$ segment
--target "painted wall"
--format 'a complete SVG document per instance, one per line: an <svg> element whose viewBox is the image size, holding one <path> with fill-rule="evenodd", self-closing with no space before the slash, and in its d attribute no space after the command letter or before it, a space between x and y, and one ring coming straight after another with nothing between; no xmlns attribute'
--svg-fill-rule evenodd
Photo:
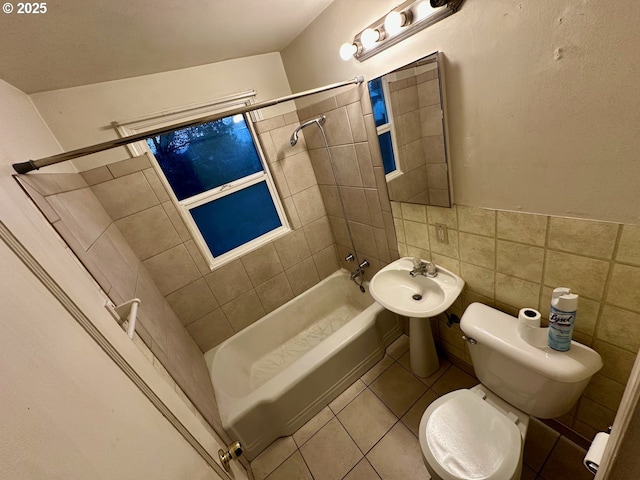
<svg viewBox="0 0 640 480"><path fill-rule="evenodd" d="M72 320L58 308L19 266L13 255L3 249L0 302L2 367L3 378L1 423L8 427L0 448L3 478L42 478L43 472L53 478L109 478L128 475L119 468L130 464L131 456L125 452L128 441L114 441L129 437L143 443L141 451L153 451L153 455L142 455L135 468L162 479L162 469L175 479L177 471L187 472L190 478L214 478L200 458L184 446L184 441L133 385L124 380L120 371ZM89 275L70 254L67 248L12 177L12 163L59 153L60 146L26 94L0 80L0 220L4 223L150 386L213 455L221 443L209 434L174 391L115 323L103 306L105 298ZM147 462L158 455L182 465L175 470L160 462L153 465ZM123 401L130 401L133 409L129 413L121 407ZM111 424L107 443L105 427ZM237 478L245 478L243 472L236 472Z"/></svg>
<svg viewBox="0 0 640 480"><path fill-rule="evenodd" d="M438 50L445 54L444 64L455 203L465 205L640 224L640 166L637 153L640 149L640 91L634 87L638 77L637 46L640 42L640 4L631 0L616 2L565 0L551 2L466 0L459 12L364 62L340 60L338 46L397 5L397 0L337 0L281 53L292 91L298 91L362 75L370 79Z"/></svg>
<svg viewBox="0 0 640 480"><path fill-rule="evenodd" d="M640 226L513 212L463 206L446 208L391 202L398 239L400 256L418 256L432 261L459 274L466 282L462 295L451 310L459 316L470 303L480 302L517 317L520 308L531 307L541 311L545 324L548 319L552 289L562 285L580 295L573 339L596 350L601 356L605 366L593 377L574 409L557 419L589 439L612 424L640 344L640 296L637 292L640 284ZM471 360L459 326L447 327L445 316L440 315L438 324L440 346L448 353L471 365ZM448 229L448 243L438 243L435 224L445 224Z"/></svg>
<svg viewBox="0 0 640 480"><path fill-rule="evenodd" d="M123 121L192 104L204 102L252 89L256 91L257 101L263 101L291 94L279 53L271 53L185 69L138 77L34 94L30 97L65 151L119 138L110 124L115 121ZM122 160L130 155L122 147L78 159L73 162L80 172ZM286 103L263 110L264 118L294 110L293 103Z"/></svg>
<svg viewBox="0 0 640 480"><path fill-rule="evenodd" d="M150 403L140 391L113 363L4 243L0 242L0 260L3 266L0 272L3 294L0 299L2 333L0 343L0 371L3 381L0 397L3 407L0 413L3 430L0 446L1 479L82 478L147 478L161 479L188 478L221 479ZM24 292L30 292L29 301L25 301Z"/></svg>
<svg viewBox="0 0 640 480"><path fill-rule="evenodd" d="M621 301L607 285L625 271L632 299L640 281L638 265L622 254L640 220L640 162L640 91L632 88L639 73L636 50L640 37L636 22L640 16L640 6L630 0L611 4L587 1L532 2L466 0L460 12L366 61L342 61L337 53L340 45L397 5L395 0L337 0L281 53L293 92L362 75L369 80L438 50L443 52L451 161L455 204L469 206L441 210L397 203L394 213L400 255L417 255L457 270L468 283L460 309L472 301L480 301L512 313L527 305L548 310L550 288L563 284L572 287L584 297L576 339L593 346L605 358L605 365L575 409L561 420L587 437L611 423L637 350L638 303ZM505 238L497 218L518 214L494 210L537 213L545 216L524 216L542 220L544 230L541 242L530 248L530 230ZM441 325L440 331L443 348L460 358L466 358L459 332ZM582 241L589 245L606 240L594 231L603 226L610 229L606 253L575 249ZM434 242L433 222L449 224L451 244L443 246ZM617 338L611 328L612 312L623 316L622 334ZM599 265L601 272L580 273L574 261ZM563 220L563 216L612 221L616 224ZM470 212L479 217L475 223L466 221ZM525 261L521 250L536 254ZM590 290L589 282L598 282L598 289ZM302 107L310 100L298 101Z"/></svg>

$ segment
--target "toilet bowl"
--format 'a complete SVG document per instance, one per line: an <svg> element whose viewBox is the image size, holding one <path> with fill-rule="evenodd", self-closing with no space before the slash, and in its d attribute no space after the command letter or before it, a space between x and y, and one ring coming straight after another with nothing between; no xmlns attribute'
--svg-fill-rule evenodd
<svg viewBox="0 0 640 480"><path fill-rule="evenodd" d="M469 351L476 375L481 383L472 388L453 391L437 399L428 406L421 419L419 433L419 440L426 467L433 478L445 480L515 480L521 477L523 448L530 416L553 418L567 413L577 401L590 379L603 366L600 356L590 348L573 341L569 352L558 352L546 347L534 347L521 339L517 330L518 319L482 304L474 303L467 308L461 319L461 328L469 345Z"/></svg>
<svg viewBox="0 0 640 480"><path fill-rule="evenodd" d="M469 479L473 478L491 480L515 480L520 478L522 466L522 455L529 419L529 415L513 407L481 385L477 385L470 389L457 390L442 396L430 404L424 413L420 422L419 439L424 461L432 478L446 480Z"/></svg>

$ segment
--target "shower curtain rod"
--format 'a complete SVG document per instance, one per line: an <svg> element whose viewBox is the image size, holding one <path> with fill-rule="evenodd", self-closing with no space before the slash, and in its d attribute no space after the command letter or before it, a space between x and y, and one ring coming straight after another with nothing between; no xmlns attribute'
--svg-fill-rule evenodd
<svg viewBox="0 0 640 480"><path fill-rule="evenodd" d="M214 114L195 120L184 121L167 126L105 142L38 159L25 162L12 164L15 171L19 174L24 174L40 168L118 147L164 134L180 129L191 127L218 120L225 117L246 113L255 110L268 107L314 94L352 84L360 84L364 82L364 76L357 76L351 80L332 84L279 98L237 108Z"/></svg>

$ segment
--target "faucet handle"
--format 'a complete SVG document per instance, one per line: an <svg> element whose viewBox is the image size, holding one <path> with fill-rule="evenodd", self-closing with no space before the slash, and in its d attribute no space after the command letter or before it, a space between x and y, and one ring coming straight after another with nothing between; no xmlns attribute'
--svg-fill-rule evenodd
<svg viewBox="0 0 640 480"><path fill-rule="evenodd" d="M414 257L413 260L413 266L415 270L424 266L424 262L418 257Z"/></svg>
<svg viewBox="0 0 640 480"><path fill-rule="evenodd" d="M426 264L427 270L427 274L431 276L435 276L437 273L437 265L431 262L427 262Z"/></svg>

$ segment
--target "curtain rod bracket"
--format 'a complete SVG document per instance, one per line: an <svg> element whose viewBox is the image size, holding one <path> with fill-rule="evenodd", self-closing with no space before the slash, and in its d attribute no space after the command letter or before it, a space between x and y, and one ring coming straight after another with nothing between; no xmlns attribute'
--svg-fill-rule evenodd
<svg viewBox="0 0 640 480"><path fill-rule="evenodd" d="M16 163L12 165L15 171L19 174L25 174L29 172L34 170L38 170L39 168L34 162L33 160L28 160L30 161L20 163Z"/></svg>

